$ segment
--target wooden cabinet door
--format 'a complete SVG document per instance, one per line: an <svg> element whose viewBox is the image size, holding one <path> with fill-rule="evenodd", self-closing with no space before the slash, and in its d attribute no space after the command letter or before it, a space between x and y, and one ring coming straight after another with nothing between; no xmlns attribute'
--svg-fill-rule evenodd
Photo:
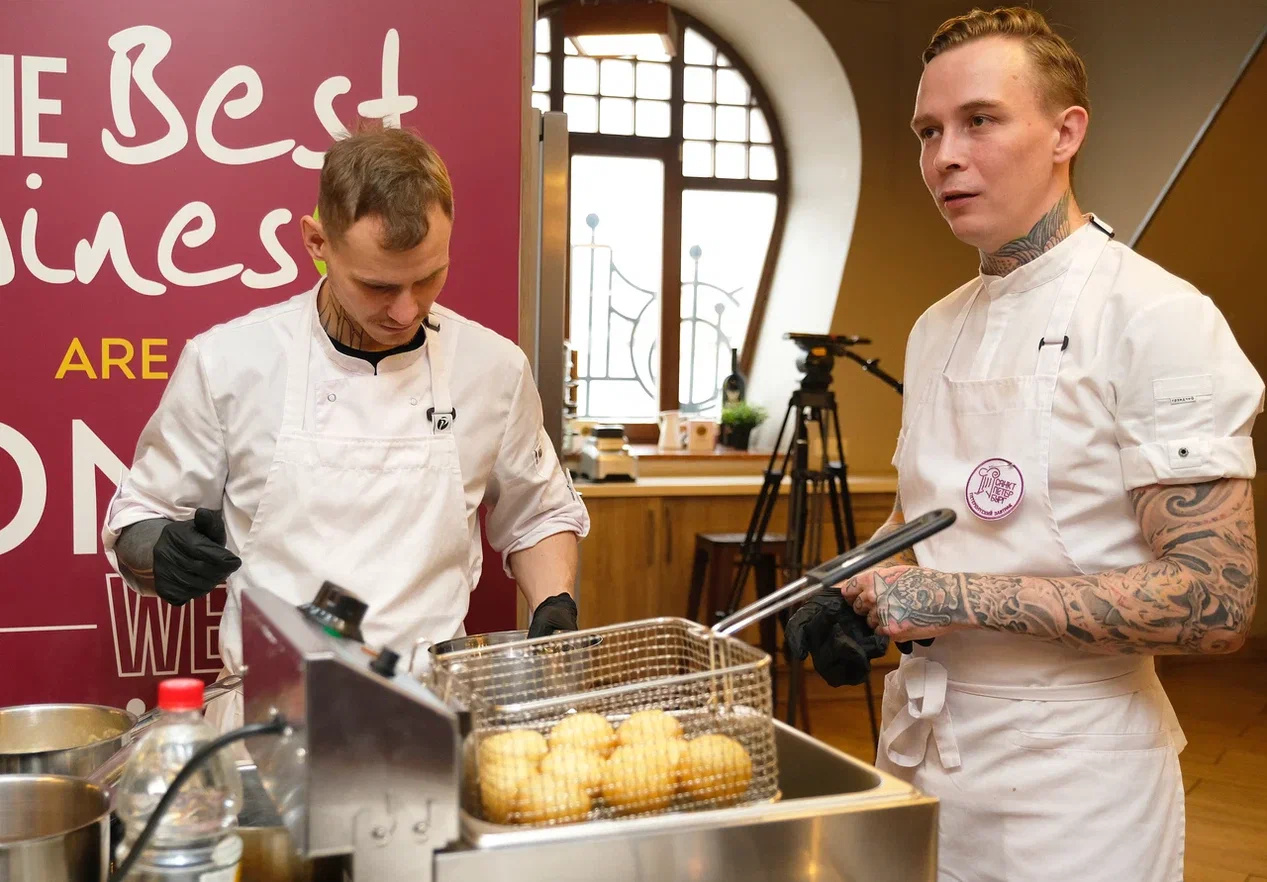
<svg viewBox="0 0 1267 882"><path fill-rule="evenodd" d="M658 598L660 575L662 520L662 499L658 497L588 498L586 504L591 518L591 533L580 545L578 612L580 628L614 624L661 615Z"/></svg>

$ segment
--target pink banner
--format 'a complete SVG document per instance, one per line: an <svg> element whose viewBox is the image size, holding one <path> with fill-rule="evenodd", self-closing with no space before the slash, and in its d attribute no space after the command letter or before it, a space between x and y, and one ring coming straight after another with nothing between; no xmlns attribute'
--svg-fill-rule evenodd
<svg viewBox="0 0 1267 882"><path fill-rule="evenodd" d="M195 4L148 1L127 3L8 1L0 12L0 306L5 341L0 348L0 705L57 701L153 704L156 677L174 674L214 675L220 668L216 638L223 591L179 609L127 591L102 555L99 534L103 511L187 338L220 321L286 298L315 283L318 273L301 248L298 220L314 208L322 151L357 112L415 129L435 145L451 167L457 206L450 277L441 302L514 339L517 329L521 5L513 0L386 0L366 5L234 0ZM471 632L514 627L514 594L495 554L486 553L486 567L466 625Z"/></svg>

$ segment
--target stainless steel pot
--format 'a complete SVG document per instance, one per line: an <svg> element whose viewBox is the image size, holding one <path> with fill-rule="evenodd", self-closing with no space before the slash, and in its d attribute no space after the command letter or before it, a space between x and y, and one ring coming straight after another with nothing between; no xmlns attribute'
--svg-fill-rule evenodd
<svg viewBox="0 0 1267 882"><path fill-rule="evenodd" d="M84 779L49 775L0 775L0 882L104 882L109 866L109 799L102 789Z"/></svg>
<svg viewBox="0 0 1267 882"><path fill-rule="evenodd" d="M0 774L47 774L86 777L122 748L137 721L133 714L117 708L87 704L42 704L0 708Z"/></svg>

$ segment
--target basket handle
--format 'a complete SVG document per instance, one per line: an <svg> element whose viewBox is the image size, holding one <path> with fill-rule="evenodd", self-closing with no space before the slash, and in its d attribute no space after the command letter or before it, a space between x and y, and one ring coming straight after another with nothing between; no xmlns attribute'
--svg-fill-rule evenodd
<svg viewBox="0 0 1267 882"><path fill-rule="evenodd" d="M881 537L877 537L810 570L794 581L717 622L712 629L719 636L729 636L771 615L798 604L827 585L836 584L870 568L950 526L957 518L951 509L936 509L910 521Z"/></svg>

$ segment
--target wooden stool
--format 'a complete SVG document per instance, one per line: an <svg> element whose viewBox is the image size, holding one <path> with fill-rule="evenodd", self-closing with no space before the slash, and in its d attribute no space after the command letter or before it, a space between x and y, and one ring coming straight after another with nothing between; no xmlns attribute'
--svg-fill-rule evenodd
<svg viewBox="0 0 1267 882"><path fill-rule="evenodd" d="M687 618L710 626L722 618L730 601L735 571L746 533L697 534L688 604ZM777 574L786 546L786 535L766 533L753 568L758 598L774 592L778 586ZM775 618L771 615L758 623L761 647L771 658L772 700L777 704L777 674L773 661L780 657ZM802 669L799 663L789 659L789 724L795 725L796 696L802 693ZM810 726L807 700L800 703L802 729L808 733ZM702 619L701 614L705 585L708 586L707 609ZM776 615L785 627L790 613L785 611Z"/></svg>

